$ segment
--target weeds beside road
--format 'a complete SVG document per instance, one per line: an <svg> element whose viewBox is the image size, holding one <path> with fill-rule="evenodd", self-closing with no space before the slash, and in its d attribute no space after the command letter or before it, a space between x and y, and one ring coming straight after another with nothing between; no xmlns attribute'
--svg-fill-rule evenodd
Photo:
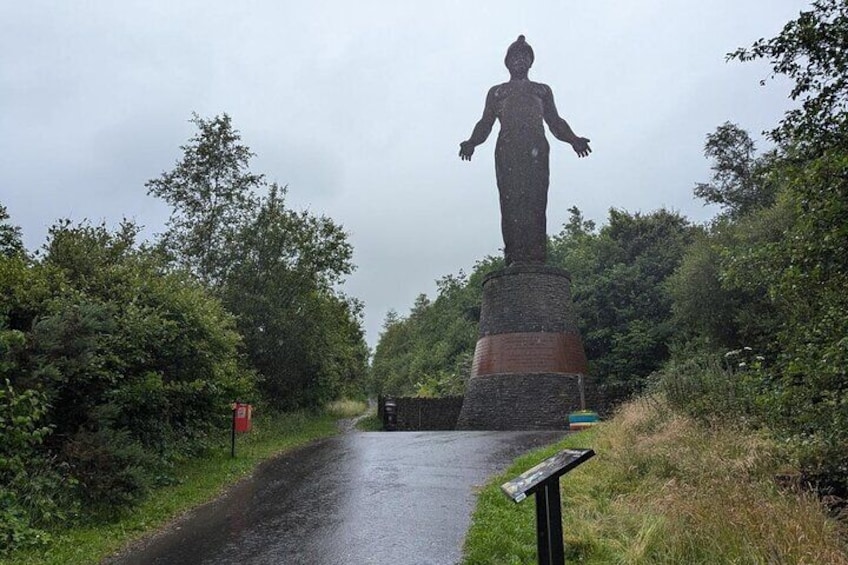
<svg viewBox="0 0 848 565"><path fill-rule="evenodd" d="M204 456L186 461L172 472L177 483L156 490L137 507L116 518L103 520L52 532L52 542L45 548L24 552L18 552L0 559L1 565L20 565L36 563L48 565L85 564L97 563L137 540L158 530L189 509L215 498L234 483L247 476L263 461L312 441L338 433L336 421L341 410L346 415L355 408L364 408L364 403L353 404L343 403L319 413L257 414L253 421L253 431L237 436L237 458L230 457L229 436Z"/></svg>
<svg viewBox="0 0 848 565"><path fill-rule="evenodd" d="M517 505L502 494L499 485L563 448L592 447L598 456L561 478L563 526L567 562L596 563L769 563L848 564L845 525L828 518L818 500L812 494L783 486L775 479L793 474L792 466L777 444L765 436L740 431L731 427L708 427L671 411L662 400L640 401L625 405L613 419L591 430L574 435L553 446L518 459L507 472L491 481L481 493L465 545L465 565L536 563L534 502L529 500Z"/></svg>

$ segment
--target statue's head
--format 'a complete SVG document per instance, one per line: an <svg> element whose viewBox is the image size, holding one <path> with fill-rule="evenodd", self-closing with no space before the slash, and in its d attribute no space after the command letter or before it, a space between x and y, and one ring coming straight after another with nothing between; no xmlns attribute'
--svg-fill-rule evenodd
<svg viewBox="0 0 848 565"><path fill-rule="evenodd" d="M511 75L526 75L533 63L534 59L534 54L530 45L526 43L524 35L519 35L516 41L511 44L508 49L504 61L506 66L509 70Z"/></svg>

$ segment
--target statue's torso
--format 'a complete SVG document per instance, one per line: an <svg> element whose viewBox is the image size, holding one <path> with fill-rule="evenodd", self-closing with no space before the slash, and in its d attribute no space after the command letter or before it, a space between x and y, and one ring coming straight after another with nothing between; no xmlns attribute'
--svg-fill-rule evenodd
<svg viewBox="0 0 848 565"><path fill-rule="evenodd" d="M544 136L543 120L545 99L547 88L544 84L534 82L527 80L515 80L497 86L494 90L494 111L501 124L499 138L506 136L513 137L517 135L524 136Z"/></svg>

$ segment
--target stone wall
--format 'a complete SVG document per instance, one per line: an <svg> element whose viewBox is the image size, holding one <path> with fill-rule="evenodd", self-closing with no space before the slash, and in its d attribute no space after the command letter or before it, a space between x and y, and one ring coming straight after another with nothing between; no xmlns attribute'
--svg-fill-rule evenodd
<svg viewBox="0 0 848 565"><path fill-rule="evenodd" d="M466 393L466 403L457 427L464 430L532 430L555 429L564 430L568 428L568 414L580 409L579 375L549 374L507 374L482 376L474 379ZM594 409L597 399L591 378L585 375L586 399L587 408Z"/></svg>
<svg viewBox="0 0 848 565"><path fill-rule="evenodd" d="M424 430L428 431L445 430L454 430L463 402L463 396L455 397L431 398L398 397L393 399L397 406L397 431L413 431Z"/></svg>

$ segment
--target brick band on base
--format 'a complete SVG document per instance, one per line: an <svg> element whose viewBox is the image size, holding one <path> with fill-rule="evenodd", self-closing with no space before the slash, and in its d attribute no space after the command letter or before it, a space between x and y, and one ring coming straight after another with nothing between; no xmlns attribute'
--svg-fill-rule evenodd
<svg viewBox="0 0 848 565"><path fill-rule="evenodd" d="M549 373L586 374L588 370L586 359L579 333L574 331L566 333L526 332L497 334L480 337L476 345L472 368L472 375L477 376L506 373Z"/></svg>
<svg viewBox="0 0 848 565"><path fill-rule="evenodd" d="M569 412L580 409L580 393L579 380L582 374L587 404L594 401L594 388L587 376L587 364L574 313L570 290L570 276L564 271L549 266L535 265L531 266L512 266L488 275L484 281L479 334L472 370L457 428L475 430L567 429Z"/></svg>

